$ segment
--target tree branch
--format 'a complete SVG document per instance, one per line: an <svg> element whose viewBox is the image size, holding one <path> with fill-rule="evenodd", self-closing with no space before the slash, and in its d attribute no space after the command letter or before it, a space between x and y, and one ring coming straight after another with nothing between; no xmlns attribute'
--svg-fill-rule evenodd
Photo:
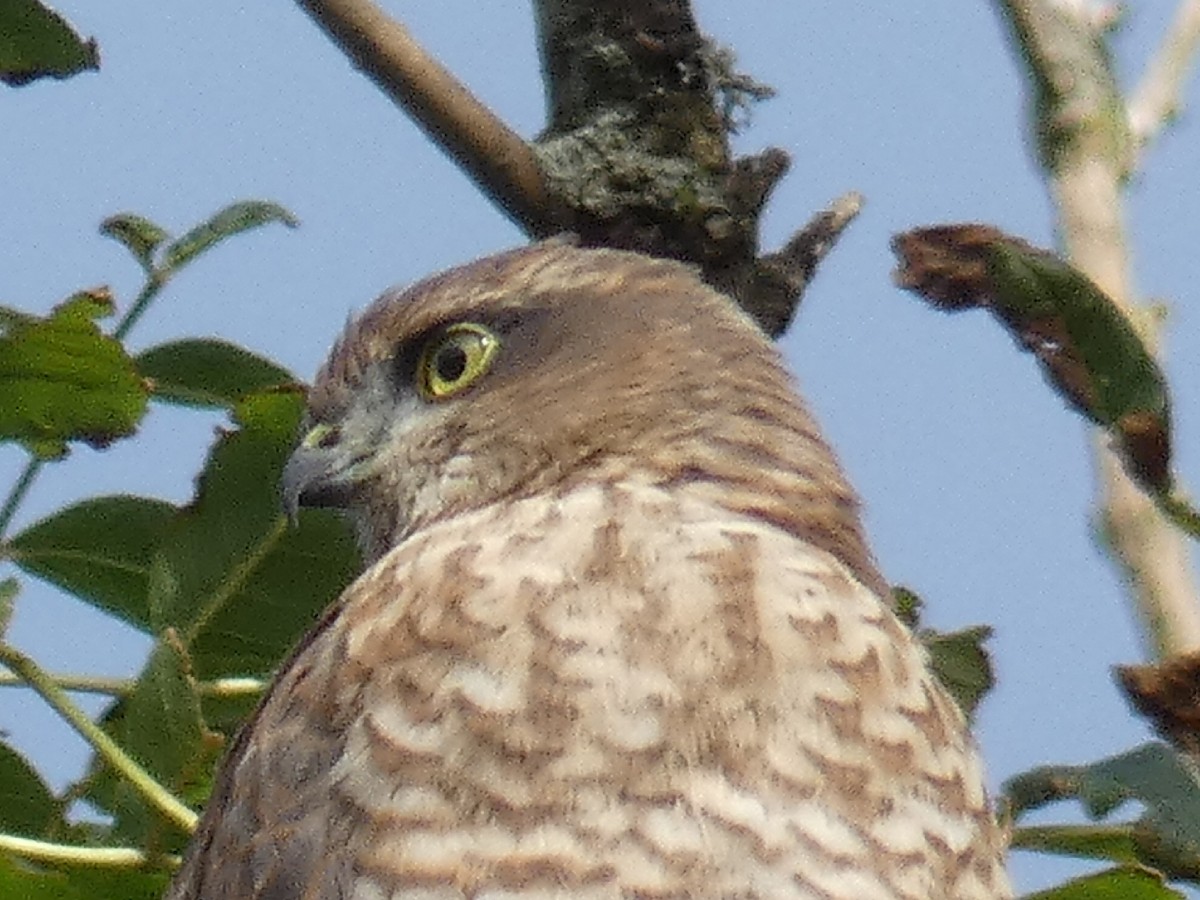
<svg viewBox="0 0 1200 900"><path fill-rule="evenodd" d="M1200 0L1182 0L1160 47L1148 62L1146 69L1128 104L1130 127L1140 149L1157 136L1161 129L1177 115L1182 102L1181 94L1184 82L1193 64L1200 41Z"/></svg>
<svg viewBox="0 0 1200 900"><path fill-rule="evenodd" d="M788 168L788 154L774 147L752 157L733 159L729 137L746 121L751 102L771 96L771 89L736 71L732 53L708 40L699 30L687 0L533 0L551 120L536 149L551 188L573 211L572 227L586 244L618 247L695 263L712 285L734 297L772 337L780 335L790 322L812 271L801 274L795 263L798 248L812 236L802 230L778 253L758 256L759 219L770 193Z"/></svg>
<svg viewBox="0 0 1200 900"><path fill-rule="evenodd" d="M695 263L712 285L734 297L774 337L787 327L813 270L796 266L797 253L813 236L801 230L781 252L758 257L758 225L766 198L787 167L787 154L777 149L734 161L727 139L743 120L750 101L771 95L770 89L734 71L732 54L708 41L698 30L688 0L533 0L550 109L550 125L534 147L522 140L413 40L405 28L368 0L297 0L298 4L386 94L413 117L503 211L533 237L573 231L585 245L617 247ZM847 217L806 263L815 266L848 221Z"/></svg>
<svg viewBox="0 0 1200 900"><path fill-rule="evenodd" d="M1102 35L1081 4L1070 5L1050 0L998 0L999 9L1010 25L1034 89L1034 122L1044 167L1058 215L1063 244L1071 262L1106 292L1131 321L1152 353L1158 346L1157 321L1133 300L1121 191L1133 164L1132 144L1124 102L1115 83ZM1161 657L1200 648L1200 609L1185 538L1131 479L1103 436L1097 435L1095 445L1101 511L1107 542L1130 588L1132 602L1142 620L1152 652Z"/></svg>
<svg viewBox="0 0 1200 900"><path fill-rule="evenodd" d="M407 29L369 0L296 0L300 6L368 77L408 114L515 223L532 236L546 236L563 229L556 205L547 191L540 166L530 146L475 97L470 91L412 38Z"/></svg>
<svg viewBox="0 0 1200 900"><path fill-rule="evenodd" d="M864 202L861 193L851 192L836 199L825 209L819 212L778 251L761 256L754 271L756 282L753 292L757 305L757 316L760 322L764 322L769 333L783 333L795 310L796 302L803 294L821 262L832 249L842 233L857 216Z"/></svg>

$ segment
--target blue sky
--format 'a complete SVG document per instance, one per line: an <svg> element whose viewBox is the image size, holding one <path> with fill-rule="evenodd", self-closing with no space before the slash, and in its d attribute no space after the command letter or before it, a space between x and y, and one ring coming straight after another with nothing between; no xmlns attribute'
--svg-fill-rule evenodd
<svg viewBox="0 0 1200 900"><path fill-rule="evenodd" d="M865 502L868 527L886 575L924 595L932 626L993 625L999 687L982 708L979 732L993 782L1043 762L1087 762L1147 739L1111 683L1111 665L1144 660L1144 649L1114 571L1096 549L1087 431L1042 382L1034 366L984 314L943 317L891 286L890 234L934 222L984 221L1048 246L1054 239L1051 211L1025 135L1024 85L991 5L944 0L907 4L696 0L697 16L707 31L736 49L742 69L779 89L737 141L743 153L774 145L791 151L795 164L771 203L762 244L773 249L830 198L854 188L866 194L866 209L821 270L782 348ZM139 272L120 246L97 235L99 220L118 211L135 211L179 232L236 198L269 198L293 210L304 224L295 232L273 227L224 245L183 273L132 335L135 349L183 336L217 335L273 357L308 379L347 317L386 287L522 241L521 236L288 1L94 4L73 0L57 6L102 46L101 72L2 94L0 303L41 312L79 287L108 283L124 305L139 288ZM1200 129L1186 108L1180 121L1153 147L1130 193L1129 214L1138 290L1170 305L1167 369L1173 383L1179 472L1200 480L1200 315L1197 311ZM535 136L544 120L529 4L517 0L393 2L387 8L521 134ZM18 528L78 497L122 491L185 501L220 416L158 408L145 422L144 437L99 453L84 448L43 475L24 509ZM49 668L118 675L137 669L146 642L85 606L26 581L10 637ZM77 775L86 756L82 745L30 695L0 692L0 728L41 763L57 786ZM1136 81L1175 4L1156 0L1136 5L1114 43L1123 84ZM1013 866L1018 886L1028 891L1078 868L1016 856ZM5 492L24 460L15 448L0 446L0 492Z"/></svg>

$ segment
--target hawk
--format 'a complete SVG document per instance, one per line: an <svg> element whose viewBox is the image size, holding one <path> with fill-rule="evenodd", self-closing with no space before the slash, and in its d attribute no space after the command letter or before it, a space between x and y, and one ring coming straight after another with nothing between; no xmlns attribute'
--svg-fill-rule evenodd
<svg viewBox="0 0 1200 900"><path fill-rule="evenodd" d="M560 239L478 261L382 298L349 326L310 390L307 432L285 469L287 502L346 509L370 564L297 647L227 755L205 814L167 897L176 900L381 900L452 898L803 898L829 900L992 900L1010 896L1003 867L1004 840L988 808L981 766L962 714L933 677L921 647L893 614L858 518L857 501L771 345L745 315L681 264L613 250L580 249Z"/></svg>

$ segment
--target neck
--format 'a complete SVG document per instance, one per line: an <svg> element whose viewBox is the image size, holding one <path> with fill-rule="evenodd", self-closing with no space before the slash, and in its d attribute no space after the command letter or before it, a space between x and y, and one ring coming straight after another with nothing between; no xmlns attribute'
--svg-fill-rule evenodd
<svg viewBox="0 0 1200 900"><path fill-rule="evenodd" d="M831 451L805 410L796 403L789 390L786 402L773 408L767 404L733 414L701 417L702 427L658 442L650 465L657 478L668 484L683 486L730 510L767 522L828 553L849 568L856 578L890 605L890 590L868 547L859 513L859 503Z"/></svg>

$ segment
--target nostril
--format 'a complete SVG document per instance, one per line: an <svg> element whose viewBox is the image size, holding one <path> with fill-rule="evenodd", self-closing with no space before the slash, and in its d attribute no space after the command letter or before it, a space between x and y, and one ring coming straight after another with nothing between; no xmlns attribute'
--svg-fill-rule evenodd
<svg viewBox="0 0 1200 900"><path fill-rule="evenodd" d="M317 439L317 446L321 448L327 448L333 446L339 442L341 434L340 428L334 427L330 427Z"/></svg>

